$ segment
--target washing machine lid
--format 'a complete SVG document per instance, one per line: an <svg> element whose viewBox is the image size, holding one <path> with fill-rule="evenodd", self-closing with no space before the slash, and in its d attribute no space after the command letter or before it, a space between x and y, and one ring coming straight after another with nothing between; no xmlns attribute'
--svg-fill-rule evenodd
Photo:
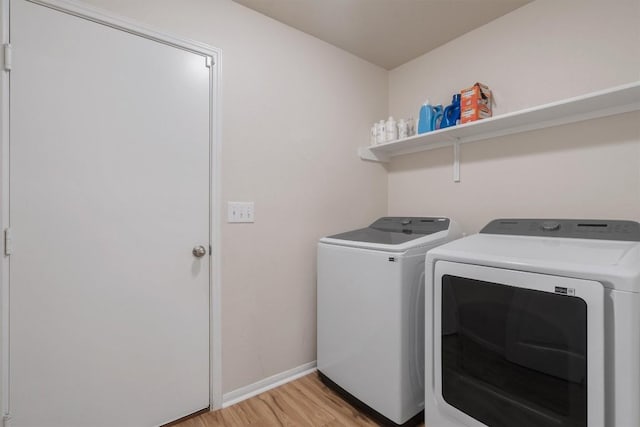
<svg viewBox="0 0 640 427"><path fill-rule="evenodd" d="M502 219L490 222L478 235L469 236L438 247L428 253L428 262L443 260L533 272L600 281L604 286L614 289L640 293L640 224L634 221L592 220Z"/></svg>
<svg viewBox="0 0 640 427"><path fill-rule="evenodd" d="M447 234L451 222L449 218L437 217L382 217L367 227L333 235L323 238L319 242L346 246L350 246L395 251L405 250L413 247L422 246L434 241L439 241Z"/></svg>

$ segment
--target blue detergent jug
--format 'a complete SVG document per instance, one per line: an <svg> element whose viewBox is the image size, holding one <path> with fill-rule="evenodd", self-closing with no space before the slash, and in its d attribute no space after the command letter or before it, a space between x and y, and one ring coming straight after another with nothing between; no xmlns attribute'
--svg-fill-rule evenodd
<svg viewBox="0 0 640 427"><path fill-rule="evenodd" d="M436 129L438 124L438 119L441 119L443 115L443 109L442 105L431 106L428 99L422 106L420 110L419 118L418 123L418 134L422 134Z"/></svg>
<svg viewBox="0 0 640 427"><path fill-rule="evenodd" d="M461 97L460 94L454 94L451 105L447 106L444 110L440 128L444 128L452 126L455 126L460 119L460 101Z"/></svg>

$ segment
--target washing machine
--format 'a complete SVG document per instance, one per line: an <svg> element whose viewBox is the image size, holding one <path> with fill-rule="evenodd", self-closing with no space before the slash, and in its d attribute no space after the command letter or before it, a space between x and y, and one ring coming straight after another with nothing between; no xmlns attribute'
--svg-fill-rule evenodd
<svg viewBox="0 0 640 427"><path fill-rule="evenodd" d="M404 424L420 413L424 405L424 271L425 253L430 249L461 236L460 228L452 219L439 217L385 217L379 219L368 227L323 238L318 242L317 311L317 367L324 381L364 405L386 422Z"/></svg>
<svg viewBox="0 0 640 427"><path fill-rule="evenodd" d="M587 427L640 427L640 225L634 221L590 220L500 219L491 222L478 233L430 250L426 260L426 315L425 422L427 426L448 427Z"/></svg>

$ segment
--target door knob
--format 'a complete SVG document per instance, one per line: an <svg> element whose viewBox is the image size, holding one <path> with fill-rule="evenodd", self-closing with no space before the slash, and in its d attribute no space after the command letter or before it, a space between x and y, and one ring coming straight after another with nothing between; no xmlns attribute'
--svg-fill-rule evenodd
<svg viewBox="0 0 640 427"><path fill-rule="evenodd" d="M193 247L192 253L195 257L199 258L205 255L206 253L207 252L205 247L201 245L200 245Z"/></svg>

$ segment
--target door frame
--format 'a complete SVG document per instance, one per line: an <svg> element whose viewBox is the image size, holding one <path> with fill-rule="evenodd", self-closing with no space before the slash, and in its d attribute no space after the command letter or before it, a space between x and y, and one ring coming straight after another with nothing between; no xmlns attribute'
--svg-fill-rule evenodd
<svg viewBox="0 0 640 427"><path fill-rule="evenodd" d="M209 129L210 157L210 186L209 223L211 251L210 255L209 300L209 401L211 410L222 408L221 317L221 225L222 217L221 194L221 50L206 44L174 36L151 29L133 20L120 17L100 9L70 0L24 0L36 4L53 9L174 47L185 50L211 58L209 104L210 108ZM10 95L9 91L10 73L7 69L7 56L0 50L0 132L0 225L2 234L10 226L9 209L9 170L10 162L9 153L10 143L9 139ZM1 238L2 258L0 265L0 411L3 421L0 425L6 426L10 417L9 408L9 256L5 255L5 237ZM10 0L0 0L0 44L5 45L9 43L9 8Z"/></svg>

